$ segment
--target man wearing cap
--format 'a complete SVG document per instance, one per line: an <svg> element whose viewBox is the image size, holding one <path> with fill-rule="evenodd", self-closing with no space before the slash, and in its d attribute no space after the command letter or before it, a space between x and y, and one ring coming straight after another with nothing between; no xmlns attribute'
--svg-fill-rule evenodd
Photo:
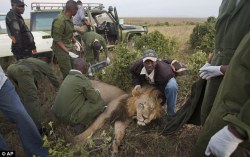
<svg viewBox="0 0 250 157"><path fill-rule="evenodd" d="M72 67L71 62L72 64L71 58L76 58L79 56L75 54L72 52L76 52L75 48L74 43L77 43L75 38L73 36L74 24L73 26L72 17L76 14L78 7L77 9L77 4L76 2L72 0L68 0L65 7L65 10L60 13L54 20L52 24L52 28L51 33L53 39L52 48L51 46L59 65L61 73L62 71L63 78L65 78L69 72Z"/></svg>
<svg viewBox="0 0 250 157"><path fill-rule="evenodd" d="M25 9L25 5L23 0L11 0L11 3L12 9L7 13L5 21L6 21L7 30L8 34L12 41L12 45L11 48L13 53L17 60L24 58L31 57L33 53L37 53L33 35L32 34L25 23L23 18L22 18L21 14L23 14Z"/></svg>
<svg viewBox="0 0 250 157"><path fill-rule="evenodd" d="M106 58L106 63L109 64L110 62L110 58L108 56L108 51L106 43L106 40L100 35L95 32L91 31L92 32L88 32L84 33L82 38L84 43L85 43L85 47L84 56L87 62L88 63L93 64L99 61L99 52L103 50L105 54Z"/></svg>
<svg viewBox="0 0 250 157"><path fill-rule="evenodd" d="M136 61L136 63L131 67L130 71L132 75L133 84L135 85L134 89L141 88L141 86L145 85L145 84L154 86L164 93L165 98L166 100L167 108L167 112L168 116L175 116L175 108L177 97L178 84L177 83L175 78L174 77L175 75L172 69L170 64L166 63L167 62L157 60L157 56L155 51L151 49L149 49L144 51L143 58Z"/></svg>

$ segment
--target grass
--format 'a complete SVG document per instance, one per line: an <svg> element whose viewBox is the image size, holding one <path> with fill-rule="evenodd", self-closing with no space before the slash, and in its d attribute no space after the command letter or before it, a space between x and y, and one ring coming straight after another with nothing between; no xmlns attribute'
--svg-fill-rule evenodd
<svg viewBox="0 0 250 157"><path fill-rule="evenodd" d="M200 127L189 125L184 125L182 129L173 134L166 136L160 135L159 130L162 127L159 122L156 127L148 128L141 128L134 122L132 122L127 130L126 135L120 148L120 152L118 156L123 157L131 156L142 157L163 157L167 156L174 157L188 157L191 153L198 135L200 131ZM166 36L173 38L178 42L179 48L174 58L184 63L188 63L187 57L190 53L188 40L194 26L193 24L205 21L204 19L169 18L124 18L126 23L139 25L144 24L151 24L149 27L149 31L157 30ZM46 115L45 122L54 121L54 119L49 108L52 106L56 93L54 89L46 78L37 84L39 84L39 97L42 104L44 115ZM15 126L9 123L4 119L0 118L0 130L11 150L16 150L20 157L24 156L23 150L20 144ZM179 88L179 92L177 106L178 110L186 100L188 96L191 83L189 76L178 78ZM65 126L55 124L54 128L57 135L63 138L63 135L68 134L74 134ZM94 137L94 142L103 144L101 135L100 135L103 130L107 130L108 136L113 137L113 133L110 129L110 125L106 125L103 129L98 132ZM103 156L101 152L105 152L104 156L108 156L107 152L99 147L101 145L98 145L88 150L92 156ZM52 65L53 70L62 82L62 77L57 65ZM164 23L168 22L169 26L155 26L156 23ZM105 148L109 147L110 143L107 143ZM77 156L82 156L78 154Z"/></svg>

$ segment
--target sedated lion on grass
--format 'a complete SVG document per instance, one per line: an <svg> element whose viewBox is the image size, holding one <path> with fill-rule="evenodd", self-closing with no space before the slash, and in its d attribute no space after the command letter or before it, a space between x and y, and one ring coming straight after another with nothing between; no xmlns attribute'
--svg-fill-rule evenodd
<svg viewBox="0 0 250 157"><path fill-rule="evenodd" d="M84 141L91 136L99 129L104 125L107 120L111 120L110 121L113 125L114 123L115 137L113 141L112 148L111 152L112 156L116 156L118 152L118 149L125 134L125 130L128 126L132 118L136 114L137 124L143 126L149 123L153 120L159 118L163 115L164 111L162 108L163 98L161 92L155 88L151 87L144 87L140 89L133 90L130 95L124 94L111 101L108 105L104 112L100 114L91 126L82 133L74 137L73 140L74 143L78 143Z"/></svg>

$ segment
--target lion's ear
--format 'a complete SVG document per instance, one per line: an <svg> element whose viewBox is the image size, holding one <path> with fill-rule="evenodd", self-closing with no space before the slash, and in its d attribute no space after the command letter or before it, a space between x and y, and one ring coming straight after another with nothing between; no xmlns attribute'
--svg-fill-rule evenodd
<svg viewBox="0 0 250 157"><path fill-rule="evenodd" d="M141 94L141 89L140 88L136 88L132 90L132 95L133 97L137 96Z"/></svg>

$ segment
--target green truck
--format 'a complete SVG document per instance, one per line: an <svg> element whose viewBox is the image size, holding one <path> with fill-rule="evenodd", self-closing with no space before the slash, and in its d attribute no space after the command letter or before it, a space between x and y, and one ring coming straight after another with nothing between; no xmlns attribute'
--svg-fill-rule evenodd
<svg viewBox="0 0 250 157"><path fill-rule="evenodd" d="M120 42L124 42L126 43L130 41L133 36L138 35L146 34L148 31L147 26L127 25L123 23L123 19L119 19L117 11L115 7L114 8L110 6L106 10L102 3L83 3L85 10L85 16L88 20L91 25L91 29L97 33L103 36L107 41L108 45L112 46ZM33 31L50 31L53 19L64 9L66 3L32 3L31 6L30 29Z"/></svg>

